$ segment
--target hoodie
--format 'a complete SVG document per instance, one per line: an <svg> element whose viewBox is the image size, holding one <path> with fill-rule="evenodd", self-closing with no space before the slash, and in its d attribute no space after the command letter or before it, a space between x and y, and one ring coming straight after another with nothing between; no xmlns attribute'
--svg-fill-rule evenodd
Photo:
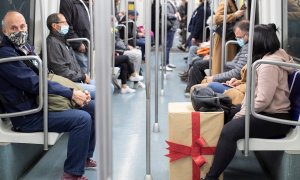
<svg viewBox="0 0 300 180"><path fill-rule="evenodd" d="M287 67L267 64L262 64L257 67L256 72L255 90L254 107L256 113L264 112L272 114L277 113L287 113L290 109L289 93L288 82L288 75L294 71L294 68ZM294 63L292 58L281 48L271 55L265 55L261 60L280 61L278 62ZM235 118L240 117L245 115L246 104L245 98L243 99L241 110L235 116Z"/></svg>

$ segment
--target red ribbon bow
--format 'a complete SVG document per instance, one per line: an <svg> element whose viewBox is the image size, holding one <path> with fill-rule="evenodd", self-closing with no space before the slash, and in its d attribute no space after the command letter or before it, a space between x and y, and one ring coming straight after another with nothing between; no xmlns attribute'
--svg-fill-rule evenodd
<svg viewBox="0 0 300 180"><path fill-rule="evenodd" d="M169 146L168 148L169 152L166 156L170 158L170 162L172 162L185 157L191 156L191 157L193 161L193 180L199 180L200 178L200 167L202 167L206 162L205 158L201 155L213 155L215 152L215 147L204 147L206 144L204 138L200 137L200 113L198 112L192 112L192 146L187 146L167 141L166 141Z"/></svg>

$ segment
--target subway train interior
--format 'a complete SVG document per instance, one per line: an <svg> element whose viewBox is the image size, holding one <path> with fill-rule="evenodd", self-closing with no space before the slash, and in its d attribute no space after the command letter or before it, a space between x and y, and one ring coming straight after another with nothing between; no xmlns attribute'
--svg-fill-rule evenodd
<svg viewBox="0 0 300 180"><path fill-rule="evenodd" d="M142 180L214 180L218 179L233 180L300 180L300 174L300 70L300 0L27 0L1 0L0 7L1 30L0 37L0 180ZM50 79L52 73L66 78L70 85ZM221 92L213 88L214 81L223 88ZM232 83L239 81L242 90ZM51 100L51 94L59 98ZM229 76L235 69L236 75ZM22 104L30 103L32 108ZM219 80L222 75L227 78ZM230 32L233 38L229 39Z"/></svg>

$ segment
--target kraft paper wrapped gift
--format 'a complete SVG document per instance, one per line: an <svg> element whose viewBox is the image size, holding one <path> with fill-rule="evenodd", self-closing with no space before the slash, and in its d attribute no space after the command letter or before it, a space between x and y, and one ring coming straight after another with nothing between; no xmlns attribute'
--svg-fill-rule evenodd
<svg viewBox="0 0 300 180"><path fill-rule="evenodd" d="M200 177L204 177L209 170L214 156L216 146L224 123L224 117L223 112L195 112L190 102L182 102L178 103L169 103L168 112L169 138L167 142L169 146L169 154L165 155L170 158L169 170L170 180L200 180Z"/></svg>

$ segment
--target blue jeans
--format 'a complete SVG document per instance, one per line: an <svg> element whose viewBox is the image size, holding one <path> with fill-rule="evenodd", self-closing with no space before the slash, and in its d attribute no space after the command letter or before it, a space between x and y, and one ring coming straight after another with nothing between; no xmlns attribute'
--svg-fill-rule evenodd
<svg viewBox="0 0 300 180"><path fill-rule="evenodd" d="M49 132L56 132L60 133L65 132L69 132L69 137L67 151L67 157L64 164L64 172L71 174L80 176L84 174L85 163L88 158L92 158L95 147L95 142L94 111L95 103L92 99L89 104L85 106L81 109L70 109L65 111L59 112L48 112L48 122ZM12 119L12 122L15 128L19 129L23 132L38 132L43 131L43 114L44 113L40 112L35 114L26 116L26 118L21 117Z"/></svg>
<svg viewBox="0 0 300 180"><path fill-rule="evenodd" d="M188 64L191 65L194 58L198 57L200 60L200 56L199 58L197 54L198 46L190 46L188 58Z"/></svg>
<svg viewBox="0 0 300 180"><path fill-rule="evenodd" d="M141 47L142 55L142 59L146 58L145 57L145 38L140 38L136 39L136 45L140 47Z"/></svg>
<svg viewBox="0 0 300 180"><path fill-rule="evenodd" d="M89 70L88 69L88 57L86 53L82 53L74 51L75 52L75 56L78 63L82 71L87 74Z"/></svg>
<svg viewBox="0 0 300 180"><path fill-rule="evenodd" d="M96 89L95 82L94 80L90 80L90 84L82 83L75 83L79 85L86 90L90 92L91 98L91 99L95 99L95 95Z"/></svg>
<svg viewBox="0 0 300 180"><path fill-rule="evenodd" d="M173 45L174 35L175 35L175 31L167 31L167 37L166 52L166 63L168 66L169 62L169 57L170 51Z"/></svg>
<svg viewBox="0 0 300 180"><path fill-rule="evenodd" d="M224 93L226 89L227 90L231 88L232 87L230 87L218 82L212 82L210 83L209 83L207 87L209 87L215 92L220 93Z"/></svg>

